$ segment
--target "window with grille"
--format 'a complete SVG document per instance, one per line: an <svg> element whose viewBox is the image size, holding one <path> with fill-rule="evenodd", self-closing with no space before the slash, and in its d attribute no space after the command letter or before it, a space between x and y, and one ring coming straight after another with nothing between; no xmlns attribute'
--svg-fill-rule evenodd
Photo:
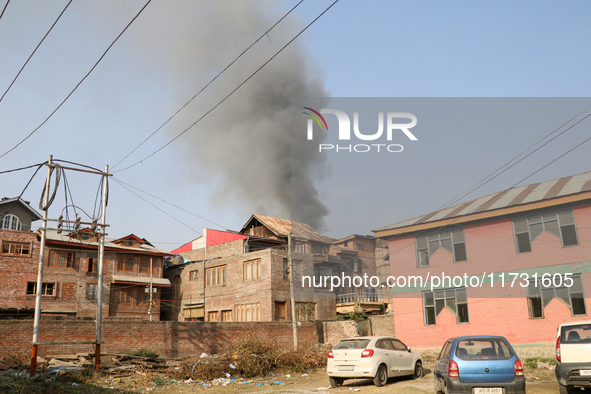
<svg viewBox="0 0 591 394"><path fill-rule="evenodd" d="M230 310L226 310L221 312L222 321L224 322L228 322L232 321L232 311Z"/></svg>
<svg viewBox="0 0 591 394"><path fill-rule="evenodd" d="M436 318L445 307L452 312L457 318L457 323L469 323L467 296L466 288L453 288L449 289L423 292L423 300L425 325L436 325Z"/></svg>
<svg viewBox="0 0 591 394"><path fill-rule="evenodd" d="M316 319L316 303L308 303L296 302L295 306L296 316L297 321L312 321Z"/></svg>
<svg viewBox="0 0 591 394"><path fill-rule="evenodd" d="M540 213L513 219L513 223L516 248L517 253L532 252L531 242L544 231L545 231L561 239L562 247L578 245L578 237L572 208Z"/></svg>
<svg viewBox="0 0 591 394"><path fill-rule="evenodd" d="M424 235L417 235L415 240L417 257L417 267L428 267L430 258L439 248L443 248L453 255L454 262L467 261L467 256L464 236L464 232L462 228L454 228L456 229L445 230Z"/></svg>
<svg viewBox="0 0 591 394"><path fill-rule="evenodd" d="M49 267L73 267L74 257L74 252L62 252L50 251L49 258Z"/></svg>
<svg viewBox="0 0 591 394"><path fill-rule="evenodd" d="M140 258L140 262L139 271L141 273L150 273L150 259L148 258Z"/></svg>
<svg viewBox="0 0 591 394"><path fill-rule="evenodd" d="M132 257L127 257L121 256L119 257L118 270L121 271L126 271L133 272L134 270L134 258Z"/></svg>

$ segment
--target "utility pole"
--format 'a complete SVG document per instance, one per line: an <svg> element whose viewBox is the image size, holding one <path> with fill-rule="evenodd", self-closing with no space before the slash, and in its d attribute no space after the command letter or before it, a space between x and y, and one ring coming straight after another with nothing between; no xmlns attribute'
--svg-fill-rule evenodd
<svg viewBox="0 0 591 394"><path fill-rule="evenodd" d="M47 177L44 191L43 214L43 219L41 229L41 234L39 258L36 291L36 295L33 332L30 371L30 376L34 377L36 374L37 354L38 350L39 330L41 307L43 272L44 255L45 249L46 232L48 217L50 182L53 155L49 155Z"/></svg>
<svg viewBox="0 0 591 394"><path fill-rule="evenodd" d="M150 278L149 291L150 295L149 300L149 320L152 321L152 313L153 293L153 260L154 259L150 258Z"/></svg>
<svg viewBox="0 0 591 394"><path fill-rule="evenodd" d="M291 233L288 233L288 259L290 274L290 284L291 306L292 323L293 329L293 334L294 350L298 350L298 333L296 315L295 305L294 284L294 273L295 275L294 265L292 260L292 256Z"/></svg>
<svg viewBox="0 0 591 394"><path fill-rule="evenodd" d="M103 195L102 202L101 235L99 243L99 262L98 285L96 321L95 368L97 372L100 368L101 327L102 321L102 311L103 291L104 251L106 231L105 232L106 224L106 209L107 201L108 179L108 166L106 164L103 181Z"/></svg>

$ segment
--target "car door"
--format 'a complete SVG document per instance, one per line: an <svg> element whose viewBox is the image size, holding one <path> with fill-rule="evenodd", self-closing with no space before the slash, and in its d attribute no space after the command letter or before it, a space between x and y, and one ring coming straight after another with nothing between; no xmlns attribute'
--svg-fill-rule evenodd
<svg viewBox="0 0 591 394"><path fill-rule="evenodd" d="M414 355L409 352L407 346L398 339L390 339L393 346L396 357L398 359L397 363L400 374L405 375L413 373L414 369Z"/></svg>
<svg viewBox="0 0 591 394"><path fill-rule="evenodd" d="M398 368L396 362L396 356L392 345L388 339L380 339L376 341L376 353L379 353L379 357L382 361L386 363L388 371L388 376L396 376L398 372Z"/></svg>
<svg viewBox="0 0 591 394"><path fill-rule="evenodd" d="M449 359L450 354L453 342L453 339L449 339L443 346L436 361L435 366L435 372L434 372L436 384L442 389L445 385L444 379L447 374L447 370Z"/></svg>

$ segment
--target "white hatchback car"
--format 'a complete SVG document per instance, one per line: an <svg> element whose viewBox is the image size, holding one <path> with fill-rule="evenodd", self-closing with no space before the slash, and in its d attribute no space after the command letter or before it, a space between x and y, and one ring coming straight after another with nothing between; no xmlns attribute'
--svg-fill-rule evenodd
<svg viewBox="0 0 591 394"><path fill-rule="evenodd" d="M366 337L358 337L341 340L328 354L327 371L329 378L332 387L340 387L345 379L363 379L372 378L375 385L380 387L385 385L389 377L411 375L416 379L420 379L423 375L423 360L421 354L413 351L395 337L373 336Z"/></svg>

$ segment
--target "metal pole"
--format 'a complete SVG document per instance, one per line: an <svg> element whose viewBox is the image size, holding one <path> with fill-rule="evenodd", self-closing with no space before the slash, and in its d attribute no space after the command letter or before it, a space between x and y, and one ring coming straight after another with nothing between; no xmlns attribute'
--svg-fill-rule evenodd
<svg viewBox="0 0 591 394"><path fill-rule="evenodd" d="M288 261L290 269L290 284L291 306L292 323L293 329L293 334L294 350L298 350L298 335L296 315L295 305L294 286L294 272L295 274L294 265L292 259L291 234L290 232L288 235Z"/></svg>
<svg viewBox="0 0 591 394"><path fill-rule="evenodd" d="M99 242L99 255L98 284L96 322L96 328L95 361L95 370L98 371L100 367L101 337L102 311L103 295L103 283L104 261L105 227L106 221L107 191L108 189L108 165L106 165L105 170L103 184L102 209L101 228L101 234Z"/></svg>
<svg viewBox="0 0 591 394"><path fill-rule="evenodd" d="M153 294L152 296L153 288L152 284L153 280L153 260L154 259L150 258L150 283L149 290L150 294L149 303L149 320L152 321L152 310Z"/></svg>
<svg viewBox="0 0 591 394"><path fill-rule="evenodd" d="M34 318L31 360L30 371L30 376L34 377L36 373L39 332L42 291L43 269L45 246L46 232L48 213L49 192L52 163L52 155L49 155L47 177L44 192L44 211L41 229L41 236L39 257L38 272L36 290L36 296Z"/></svg>

